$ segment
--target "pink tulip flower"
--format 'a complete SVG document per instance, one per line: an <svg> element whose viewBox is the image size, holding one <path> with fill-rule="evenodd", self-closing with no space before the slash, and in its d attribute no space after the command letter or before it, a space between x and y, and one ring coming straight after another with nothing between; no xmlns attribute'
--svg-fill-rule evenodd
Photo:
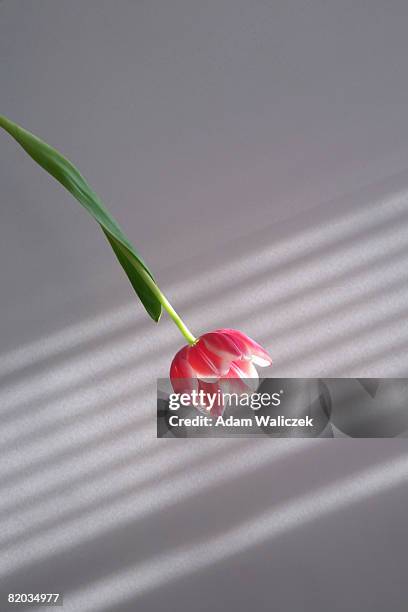
<svg viewBox="0 0 408 612"><path fill-rule="evenodd" d="M170 368L170 377L174 391L180 393L203 390L207 393L214 393L218 391L228 389L230 393L232 386L234 391L255 390L258 384L258 373L255 366L265 367L271 365L272 361L268 353L256 342L240 331L231 329L219 329L202 335L192 344L184 347L175 355ZM217 416L223 413L224 407L221 402L216 402L209 413L213 416Z"/></svg>

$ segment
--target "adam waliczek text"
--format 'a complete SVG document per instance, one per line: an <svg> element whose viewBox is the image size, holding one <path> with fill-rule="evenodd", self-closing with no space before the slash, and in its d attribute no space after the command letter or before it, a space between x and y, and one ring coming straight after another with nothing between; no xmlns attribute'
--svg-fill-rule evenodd
<svg viewBox="0 0 408 612"><path fill-rule="evenodd" d="M262 415L254 415L253 417L241 418L230 416L226 417L220 416L214 420L211 416L198 415L194 417L186 418L178 417L178 415L172 415L169 419L169 424L172 426L201 427L205 426L210 427L251 427L255 425L259 426L278 427L313 427L313 418L308 416L304 418L291 418L280 415L276 418Z"/></svg>

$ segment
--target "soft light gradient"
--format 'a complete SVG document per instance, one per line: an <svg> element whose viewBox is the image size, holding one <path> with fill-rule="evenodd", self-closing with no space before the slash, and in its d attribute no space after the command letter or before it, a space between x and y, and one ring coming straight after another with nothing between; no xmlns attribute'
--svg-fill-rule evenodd
<svg viewBox="0 0 408 612"><path fill-rule="evenodd" d="M103 198L154 271L162 287L195 334L226 326L241 329L271 351L274 376L408 376L408 146L407 3L400 1L349 2L229 0L192 1L73 0L69 2L4 0L0 3L1 111L35 132L72 158ZM230 440L226 439L156 440L155 379L167 375L171 359L185 341L166 316L157 327L148 319L101 234L76 203L2 133L0 141L0 425L0 610L7 591L63 591L65 612L203 611L406 612L408 449L405 440Z"/></svg>

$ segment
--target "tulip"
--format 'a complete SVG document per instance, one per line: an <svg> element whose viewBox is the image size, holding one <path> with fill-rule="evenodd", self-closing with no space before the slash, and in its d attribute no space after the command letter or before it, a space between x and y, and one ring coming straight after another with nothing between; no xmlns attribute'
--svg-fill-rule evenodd
<svg viewBox="0 0 408 612"><path fill-rule="evenodd" d="M217 416L223 413L224 407L221 396L216 392L223 390L236 391L253 390L257 388L259 378L255 365L263 367L271 365L272 361L268 353L256 342L240 331L231 329L219 329L212 332L206 333L193 342L179 350L173 359L170 369L170 377L173 388L176 393L190 392L195 390L213 394L217 393L217 400L209 411L212 416ZM205 411L207 406L197 406Z"/></svg>
<svg viewBox="0 0 408 612"><path fill-rule="evenodd" d="M252 383L257 387L258 377L255 365L266 366L271 364L271 358L262 347L240 331L229 329L220 329L195 338L159 287L146 264L116 221L108 211L99 197L76 167L58 151L27 130L0 114L0 126L16 140L33 160L64 186L94 219L98 223L139 298L153 321L159 322L163 310L165 310L181 332L188 344L177 353L171 365L170 376L175 392L192 389L213 392L232 385L234 389L244 389ZM213 414L222 413L223 407L219 402L211 408Z"/></svg>

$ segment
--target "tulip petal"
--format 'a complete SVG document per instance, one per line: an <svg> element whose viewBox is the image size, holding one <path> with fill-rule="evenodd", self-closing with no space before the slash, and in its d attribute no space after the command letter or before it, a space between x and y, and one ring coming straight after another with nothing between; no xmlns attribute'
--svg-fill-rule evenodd
<svg viewBox="0 0 408 612"><path fill-rule="evenodd" d="M268 354L265 358L265 356L261 356L253 354L252 358L252 362L257 365L261 367L266 367L271 365L272 361Z"/></svg>
<svg viewBox="0 0 408 612"><path fill-rule="evenodd" d="M226 368L225 360L210 352L200 338L196 344L188 348L188 362L196 374L199 379L212 381L216 380L225 373L228 368Z"/></svg>
<svg viewBox="0 0 408 612"><path fill-rule="evenodd" d="M232 363L230 374L233 378L233 376L239 377L245 381L246 386L250 389L254 391L258 388L259 382L259 378L258 373L252 362L244 360L240 360L242 361Z"/></svg>
<svg viewBox="0 0 408 612"><path fill-rule="evenodd" d="M272 359L262 346L253 340L245 334L237 330L228 330L233 337L235 341L241 341L245 345L247 353L255 364L264 367L271 365Z"/></svg>
<svg viewBox="0 0 408 612"><path fill-rule="evenodd" d="M201 338L210 352L217 355L221 358L231 361L242 357L242 352L229 336L220 332L211 332L203 335Z"/></svg>
<svg viewBox="0 0 408 612"><path fill-rule="evenodd" d="M188 347L185 347L177 353L172 362L170 369L170 377L174 391L177 393L188 393L198 388L198 383L196 375L194 371L186 359L187 355Z"/></svg>
<svg viewBox="0 0 408 612"><path fill-rule="evenodd" d="M222 334L227 337L230 341L234 343L242 358L247 360L251 359L251 352L248 345L236 332L236 330L230 329L220 329L216 332Z"/></svg>

